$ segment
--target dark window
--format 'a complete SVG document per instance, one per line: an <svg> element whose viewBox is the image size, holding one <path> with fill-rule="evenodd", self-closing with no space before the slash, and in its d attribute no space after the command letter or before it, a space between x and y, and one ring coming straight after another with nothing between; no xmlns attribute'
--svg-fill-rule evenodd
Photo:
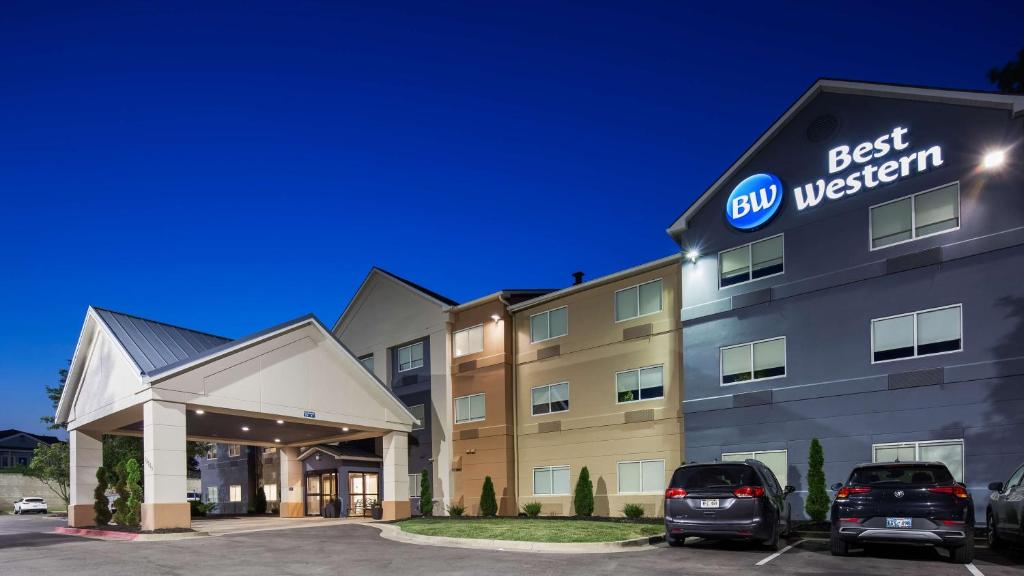
<svg viewBox="0 0 1024 576"><path fill-rule="evenodd" d="M709 489L725 489L743 486L760 486L761 483L756 473L750 466L743 464L723 464L719 465L703 465L683 467L676 470L671 481L671 487L680 488L690 491Z"/></svg>

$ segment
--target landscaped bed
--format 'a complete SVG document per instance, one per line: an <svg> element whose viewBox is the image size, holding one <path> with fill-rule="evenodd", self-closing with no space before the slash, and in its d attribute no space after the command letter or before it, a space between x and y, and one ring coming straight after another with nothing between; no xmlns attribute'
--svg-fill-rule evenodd
<svg viewBox="0 0 1024 576"><path fill-rule="evenodd" d="M394 523L404 531L419 535L461 538L560 543L609 542L663 535L664 525L644 522L587 520L570 518L560 519L522 518L413 518Z"/></svg>

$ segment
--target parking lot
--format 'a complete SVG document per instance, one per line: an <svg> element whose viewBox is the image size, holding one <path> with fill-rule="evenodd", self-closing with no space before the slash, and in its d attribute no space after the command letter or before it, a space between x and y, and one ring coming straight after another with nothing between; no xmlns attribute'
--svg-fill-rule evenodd
<svg viewBox="0 0 1024 576"><path fill-rule="evenodd" d="M467 574L637 574L751 575L758 574L882 574L898 576L978 576L1020 576L1024 571L1024 556L1018 552L996 554L980 547L974 564L968 567L947 563L933 549L880 548L846 558L830 557L826 540L792 540L793 547L776 556L759 547L695 541L681 550L660 545L657 549L626 553L577 555L495 552L403 544L380 538L376 529L367 525L344 524L217 536L169 542L122 542L102 541L52 534L53 528L64 524L61 518L0 516L0 575L71 574L81 576L133 573L152 575L180 575L213 574L220 576L352 574Z"/></svg>

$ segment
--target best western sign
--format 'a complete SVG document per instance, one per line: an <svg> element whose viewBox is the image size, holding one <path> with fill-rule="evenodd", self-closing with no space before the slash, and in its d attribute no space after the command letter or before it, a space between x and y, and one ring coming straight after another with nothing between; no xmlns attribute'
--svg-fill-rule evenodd
<svg viewBox="0 0 1024 576"><path fill-rule="evenodd" d="M897 155L910 147L907 128L897 127L890 132L881 135L873 140L852 146L844 145L833 148L827 154L828 176L795 188L793 194L797 211L816 206L826 200L837 200L865 189L870 189L943 165L941 146L936 145L926 149ZM751 230L763 226L775 216L781 204L782 186L779 178L771 174L756 174L739 183L729 196L726 203L726 217L731 226L741 230Z"/></svg>

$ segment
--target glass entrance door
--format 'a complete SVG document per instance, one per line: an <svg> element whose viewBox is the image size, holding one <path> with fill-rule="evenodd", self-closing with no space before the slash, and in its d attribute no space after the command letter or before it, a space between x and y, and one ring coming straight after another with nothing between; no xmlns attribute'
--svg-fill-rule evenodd
<svg viewBox="0 0 1024 576"><path fill-rule="evenodd" d="M318 472L310 473L306 478L306 515L310 515L315 516L323 514L324 506L334 499L338 497L337 480L337 472Z"/></svg>
<svg viewBox="0 0 1024 576"><path fill-rule="evenodd" d="M371 506L373 501L378 501L379 497L378 488L378 473L350 472L348 480L349 482L349 495L350 501L348 514L351 516L369 516L371 512Z"/></svg>

